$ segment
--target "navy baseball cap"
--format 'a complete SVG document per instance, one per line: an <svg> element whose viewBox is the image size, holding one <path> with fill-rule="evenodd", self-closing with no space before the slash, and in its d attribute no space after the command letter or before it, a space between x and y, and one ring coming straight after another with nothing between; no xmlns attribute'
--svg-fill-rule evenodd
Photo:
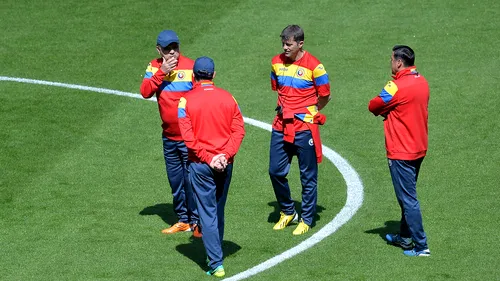
<svg viewBox="0 0 500 281"><path fill-rule="evenodd" d="M214 69L215 67L214 62L211 58L204 56L196 59L194 64L193 71L194 73L201 77L212 78L214 73Z"/></svg>
<svg viewBox="0 0 500 281"><path fill-rule="evenodd" d="M178 37L176 33L172 30L163 30L158 36L157 40L157 44L164 48L171 44L171 43L175 43L179 44L180 42Z"/></svg>

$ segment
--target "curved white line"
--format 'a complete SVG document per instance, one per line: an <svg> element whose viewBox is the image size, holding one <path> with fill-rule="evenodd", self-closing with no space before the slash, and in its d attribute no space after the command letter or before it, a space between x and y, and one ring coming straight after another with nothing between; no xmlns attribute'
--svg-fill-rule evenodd
<svg viewBox="0 0 500 281"><path fill-rule="evenodd" d="M335 217L335 218L310 237L294 247L249 269L223 280L232 281L242 280L259 273L276 265L310 248L332 234L350 219L351 219L361 206L363 201L363 187L362 182L359 176L352 166L343 158L333 150L323 145L322 147L324 156L332 162L343 176L347 186L347 198L346 203L339 213ZM271 131L271 125L260 121L245 117L245 122L266 130Z"/></svg>
<svg viewBox="0 0 500 281"><path fill-rule="evenodd" d="M335 218L310 237L294 247L249 269L223 280L232 281L242 280L259 273L276 265L310 248L332 234L350 219L351 219L361 206L363 201L363 186L360 177L351 165L337 153L331 149L323 145L323 152L325 157L333 163L342 175L347 185L347 196L346 203L339 213L335 217ZM54 82L21 78L0 76L0 81L9 81L54 86L109 94L134 98L143 99L141 95L131 93L101 88ZM271 131L271 125L248 117L244 117L244 121L249 124L266 130ZM148 100L156 101L155 97Z"/></svg>

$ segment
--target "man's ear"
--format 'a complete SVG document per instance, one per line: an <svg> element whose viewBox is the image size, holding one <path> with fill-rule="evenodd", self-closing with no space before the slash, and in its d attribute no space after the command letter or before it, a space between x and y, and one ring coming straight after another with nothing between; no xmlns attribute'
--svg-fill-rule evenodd
<svg viewBox="0 0 500 281"><path fill-rule="evenodd" d="M397 62L398 70L403 69L404 68L404 64L402 60L400 58Z"/></svg>
<svg viewBox="0 0 500 281"><path fill-rule="evenodd" d="M156 48L157 51L160 56L162 56L162 52L160 46L157 45Z"/></svg>
<svg viewBox="0 0 500 281"><path fill-rule="evenodd" d="M299 48L302 49L304 41L299 41L298 44Z"/></svg>
<svg viewBox="0 0 500 281"><path fill-rule="evenodd" d="M216 71L214 71L212 78L213 79L214 79L216 75Z"/></svg>

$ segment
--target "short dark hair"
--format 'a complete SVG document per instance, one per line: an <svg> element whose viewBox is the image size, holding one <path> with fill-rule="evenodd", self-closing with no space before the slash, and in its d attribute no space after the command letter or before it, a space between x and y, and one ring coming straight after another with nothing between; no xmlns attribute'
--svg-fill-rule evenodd
<svg viewBox="0 0 500 281"><path fill-rule="evenodd" d="M297 42L304 41L304 32L300 26L296 25L288 25L288 26L284 28L280 35L280 36L283 41L288 41L286 40L292 39Z"/></svg>
<svg viewBox="0 0 500 281"><path fill-rule="evenodd" d="M409 46L403 45L395 45L392 50L394 54L394 59L398 60L398 58L402 60L405 67L414 66L415 57L415 53L414 52Z"/></svg>

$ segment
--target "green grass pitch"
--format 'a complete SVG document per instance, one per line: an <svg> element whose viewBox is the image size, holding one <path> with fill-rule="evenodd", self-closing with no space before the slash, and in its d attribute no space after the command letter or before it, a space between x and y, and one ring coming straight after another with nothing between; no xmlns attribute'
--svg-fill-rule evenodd
<svg viewBox="0 0 500 281"><path fill-rule="evenodd" d="M280 32L287 24L299 24L305 29L305 48L321 60L330 74L333 99L324 111L329 120L322 128L323 142L350 162L364 183L364 203L355 216L332 235L306 251L247 280L500 280L498 267L500 154L499 79L500 1L454 1L291 1L116 1L51 1L4 0L0 5L0 76L28 78L104 88L137 93L148 62L156 56L155 39L161 29L175 29L180 36L183 55L194 58L205 55L214 58L218 75L214 82L234 94L245 116L269 123L273 120L276 95L269 88L270 59L281 51ZM0 280L211 280L204 273L204 250L200 241L192 241L188 233L166 236L159 231L175 221L161 150L160 123L156 103L73 89L0 81ZM418 188L424 222L432 254L431 258L406 258L400 249L387 245L381 236L398 228L399 212L385 158L382 121L368 113L367 103L390 80L389 52L395 43L413 46L419 71L428 78L432 92L429 108L429 153L422 166ZM276 202L267 173L270 132L247 125L247 134L236 161L226 212L225 265L228 278L298 245L331 221L346 203L346 182L332 163L325 161L320 167L317 225L303 237L291 237L292 227L282 232L272 231L273 220L277 218ZM300 200L298 169L295 161L289 177L294 199Z"/></svg>

